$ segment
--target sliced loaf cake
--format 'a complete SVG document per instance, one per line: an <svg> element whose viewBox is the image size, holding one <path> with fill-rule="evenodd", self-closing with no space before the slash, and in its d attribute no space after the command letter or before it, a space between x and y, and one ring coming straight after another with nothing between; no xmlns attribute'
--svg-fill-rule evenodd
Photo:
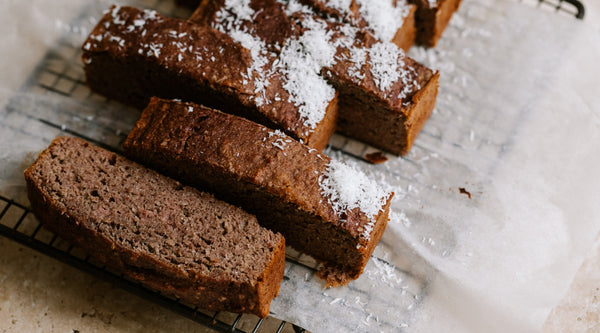
<svg viewBox="0 0 600 333"><path fill-rule="evenodd" d="M253 313L264 318L268 315L271 300L278 292L283 275L285 256L285 243L282 236L259 226L255 217L238 208L218 200L211 195L192 189L111 152L102 149L80 139L62 137L56 139L25 172L29 196L34 213L43 225L101 262L150 287L205 309Z"/></svg>
<svg viewBox="0 0 600 333"><path fill-rule="evenodd" d="M264 45L254 52L266 47L276 54L285 79L288 69L302 66L310 68L327 80L339 94L337 128L338 132L394 154L403 155L408 153L415 139L434 109L438 91L439 74L410 58L394 43L374 38L369 32L347 24L325 19L312 13L312 9L294 0L250 0L245 2L204 0L189 20L215 28L242 42L247 38L262 41ZM363 7L379 8L376 2L368 1L371 5ZM306 86L314 92L320 90L306 83ZM384 5L376 11L383 12Z"/></svg>
<svg viewBox="0 0 600 333"><path fill-rule="evenodd" d="M280 60L263 46L261 42L244 33L237 34L238 40L218 30L179 19L169 18L150 10L113 6L100 20L82 46L84 67L87 82L91 89L108 97L142 108L147 105L150 97L174 98L201 104L244 117L274 129L278 129L320 151L325 147L334 131L337 112L337 93L321 76L301 69L283 73L277 65Z"/></svg>
<svg viewBox="0 0 600 333"><path fill-rule="evenodd" d="M259 223L284 235L287 244L313 257L324 264L319 274L332 286L347 283L361 274L387 224L389 206L393 193L387 193L363 174L312 149L283 134L247 120L194 104L153 98L130 133L124 145L127 156L187 184L208 190L223 200L237 204L257 216Z"/></svg>

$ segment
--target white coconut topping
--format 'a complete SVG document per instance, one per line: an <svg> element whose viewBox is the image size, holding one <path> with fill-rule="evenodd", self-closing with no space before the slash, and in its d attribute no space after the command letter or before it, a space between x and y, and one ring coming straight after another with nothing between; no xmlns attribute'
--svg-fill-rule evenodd
<svg viewBox="0 0 600 333"><path fill-rule="evenodd" d="M376 38L387 42L392 41L397 31L403 24L405 19L410 11L410 7L406 0L400 0L396 1L388 0L356 0L359 6L359 14L364 19L367 24L367 29L371 31ZM352 0L330 0L326 1L322 0L321 2L328 7L337 10L342 16L341 21L349 22L356 25L356 18L350 9Z"/></svg>
<svg viewBox="0 0 600 333"><path fill-rule="evenodd" d="M236 15L238 20L246 20L251 21L253 16L255 12L250 6L251 0L225 0L225 8L229 9L232 13Z"/></svg>
<svg viewBox="0 0 600 333"><path fill-rule="evenodd" d="M244 47L248 49L251 53L253 61L252 68L248 70L261 71L263 66L267 64L268 60L266 57L267 54L265 50L266 47L264 42L257 38L247 33L240 30L234 30L229 33L230 36Z"/></svg>
<svg viewBox="0 0 600 333"><path fill-rule="evenodd" d="M299 107L300 115L308 127L313 128L321 121L330 102L335 96L335 90L320 75L321 67L333 65L336 47L330 43L331 33L326 30L323 23L310 19L303 23L308 30L301 36L286 43L279 56L279 67L286 79L283 85L290 95L290 102Z"/></svg>
<svg viewBox="0 0 600 333"><path fill-rule="evenodd" d="M113 19L113 23L116 25L121 25L126 23L126 21L121 19L120 15L119 17L119 12L121 8L119 5L114 5L114 6L111 12L111 15Z"/></svg>
<svg viewBox="0 0 600 333"><path fill-rule="evenodd" d="M350 47L350 54L349 61L354 64L348 68L348 75L353 78L360 80L364 79L365 75L361 70L366 62L367 51L363 48Z"/></svg>
<svg viewBox="0 0 600 333"><path fill-rule="evenodd" d="M392 41L398 29L403 25L404 19L409 14L409 8L407 3L405 0L397 1L394 6L395 1L387 0L357 0L357 2L360 6L360 15L364 18L368 25L367 28L371 30L376 38L388 42Z"/></svg>
<svg viewBox="0 0 600 333"><path fill-rule="evenodd" d="M362 172L356 169L351 166L335 160L332 160L328 165L325 174L319 179L320 191L326 197L336 213L340 213L351 209L358 208L371 220L369 224L364 227L363 235L368 236L372 230L375 220L375 218L382 208L389 196L376 182L370 179Z"/></svg>
<svg viewBox="0 0 600 333"><path fill-rule="evenodd" d="M365 76L364 67L368 59L371 66L370 71L377 87L383 92L388 92L397 81L401 80L404 88L395 96L387 96L403 99L420 87L416 81L417 75L413 68L406 68L404 60L405 56L404 52L391 42L378 42L369 49L353 46L358 29L348 24L334 26L338 34L333 38L333 33L323 21L312 19L312 16L306 16L302 24L305 29L306 39L313 39L315 44L322 44L308 50L314 54L312 58L316 65L323 67L330 66L338 60L334 56L338 46L346 49L350 52L345 59L351 63L347 70L348 77L358 81L363 80ZM402 23L402 19L408 14L409 7L404 0L398 1L397 6L393 6L391 2L383 4L378 0L360 0L362 5L361 10L366 20L372 20L380 23L373 23L372 29L376 29L380 24L384 30L392 23L382 25L383 21L395 22L393 27L386 32L389 36L383 39L392 40L395 32ZM305 5L298 4L296 0L292 0L287 3L283 0L277 0L292 12L291 7L303 12L308 10ZM342 11L350 6L344 0L328 1L327 5ZM308 44L305 40L303 44ZM325 44L329 45L328 49Z"/></svg>
<svg viewBox="0 0 600 333"><path fill-rule="evenodd" d="M321 1L327 6L337 10L345 16L347 17L351 14L350 9L352 1L353 0L330 0L326 1Z"/></svg>
<svg viewBox="0 0 600 333"><path fill-rule="evenodd" d="M381 42L373 45L369 50L370 63L372 64L371 71L377 87L383 91L389 90L400 77L404 64L402 60L404 57L404 52L392 43L387 43Z"/></svg>
<svg viewBox="0 0 600 333"><path fill-rule="evenodd" d="M311 8L295 0L275 0L278 2L282 4L284 9L285 13L289 16L295 13L299 12L301 13L314 14Z"/></svg>
<svg viewBox="0 0 600 333"><path fill-rule="evenodd" d="M234 40L250 51L253 62L251 66L244 75L245 78L243 82L245 84L251 81L254 83L254 100L257 106L261 106L265 104L270 104L271 101L266 98L266 89L270 81L266 78L271 74L263 69L268 62L268 53L266 45L263 41L247 32L242 26L243 21L252 21L255 12L250 6L250 0L226 0L224 6L216 15L216 20L214 27L219 30L230 35Z"/></svg>

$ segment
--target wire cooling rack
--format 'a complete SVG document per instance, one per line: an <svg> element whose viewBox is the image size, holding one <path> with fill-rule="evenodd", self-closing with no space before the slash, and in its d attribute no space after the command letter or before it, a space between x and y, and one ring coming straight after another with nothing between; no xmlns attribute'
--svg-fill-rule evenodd
<svg viewBox="0 0 600 333"><path fill-rule="evenodd" d="M48 143L59 134L67 134L83 138L107 149L118 152L128 132L139 116L139 111L107 99L90 91L84 81L80 57L80 45L82 37L96 22L88 14L95 8L89 8L69 25L69 29L47 53L33 71L25 84L6 106L4 119L0 119L0 128L8 129L16 134L38 139ZM253 315L206 311L182 302L175 298L163 295L121 275L113 273L95 262L88 256L44 228L36 220L24 199L13 195L0 193L0 234L15 241L91 274L143 298L151 301L207 327L224 332L305 332L303 328L271 316L266 319L261 319ZM576 0L514 0L519 2L580 19L584 17L584 6ZM328 148L361 159L377 150L358 142L335 134ZM189 10L173 5L173 0L139 0L139 7L154 8L167 15L178 17L189 17ZM286 252L286 272L297 267L309 268L314 273L318 264L309 257L289 249ZM426 287L418 278L409 276L416 286L412 292L417 297ZM60 113L51 105L61 99ZM422 135L435 138L435 134L423 130ZM404 276L411 275L397 267Z"/></svg>

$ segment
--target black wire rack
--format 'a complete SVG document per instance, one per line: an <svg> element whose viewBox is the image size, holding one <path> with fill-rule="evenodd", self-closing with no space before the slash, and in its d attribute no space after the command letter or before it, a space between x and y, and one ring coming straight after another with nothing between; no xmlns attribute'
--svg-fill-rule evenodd
<svg viewBox="0 0 600 333"><path fill-rule="evenodd" d="M5 118L0 120L0 125L20 135L32 137L44 142L49 142L59 134L68 134L80 137L107 149L118 152L128 132L139 116L139 111L93 93L85 86L80 60L80 48L81 33L72 28L47 53L34 70L22 88L6 107ZM81 270L210 328L224 332L265 332L268 325L268 332L305 332L304 328L270 316L265 320L246 314L228 314L206 311L182 302L175 298L163 295L121 275L113 273L83 253L41 226L34 216L24 199L18 200L9 194L0 196L0 235L6 237ZM576 0L514 0L519 2L583 20L585 12L583 4ZM332 139L328 148L361 159L368 154L378 150L336 134ZM188 10L174 6L170 0L140 0L143 7L156 9L171 16L184 17L189 15ZM318 264L308 257L288 249L286 253L288 264L307 267L314 272ZM73 102L61 103L61 113L45 112L55 99L40 99L39 96L47 94L64 97ZM91 27L96 23L89 19L88 11L73 22L72 27ZM424 290L425 285L419 285L414 295ZM94 102L94 108L78 101ZM424 131L424 135L434 136Z"/></svg>
<svg viewBox="0 0 600 333"><path fill-rule="evenodd" d="M575 0L518 0L519 2L531 5L538 7L543 10L552 11L569 16L573 16L578 19L583 19L585 15L585 8L582 2Z"/></svg>

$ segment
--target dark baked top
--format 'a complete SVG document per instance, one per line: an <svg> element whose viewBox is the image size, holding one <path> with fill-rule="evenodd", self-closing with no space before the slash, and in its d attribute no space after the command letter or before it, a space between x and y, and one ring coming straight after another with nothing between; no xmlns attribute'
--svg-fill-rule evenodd
<svg viewBox="0 0 600 333"><path fill-rule="evenodd" d="M242 118L190 103L153 98L125 142L125 150L132 149L156 153L157 158L167 158L174 154L192 162L199 167L209 166L229 175L234 175L238 181L255 184L303 210L345 229L363 245L370 239L370 234L378 216L391 196L363 173L348 165L334 160L296 141L279 131L270 129Z"/></svg>
<svg viewBox="0 0 600 333"><path fill-rule="evenodd" d="M284 241L283 237L259 226L255 217L238 208L218 200L210 195L185 186L116 154L107 151L76 138L62 137L55 140L26 172L26 177L40 189L55 208L83 227L94 231L115 245L131 252L131 256L140 258L148 263L148 269L156 269L151 264L156 261L162 268L159 273L176 278L210 278L216 281L256 284L273 257L272 253Z"/></svg>

